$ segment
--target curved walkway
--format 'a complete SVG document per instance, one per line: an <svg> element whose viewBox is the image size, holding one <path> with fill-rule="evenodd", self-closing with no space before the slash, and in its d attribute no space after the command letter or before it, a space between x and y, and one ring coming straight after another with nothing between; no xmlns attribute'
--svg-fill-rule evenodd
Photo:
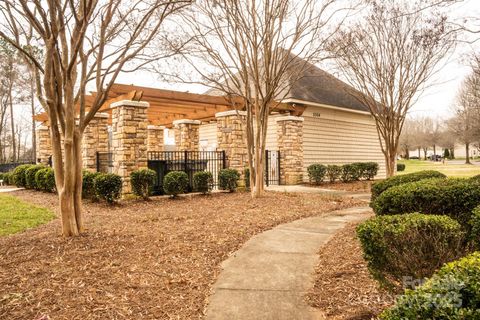
<svg viewBox="0 0 480 320"><path fill-rule="evenodd" d="M308 306L304 301L304 295L313 285L313 274L318 258L317 254L320 247L326 243L334 233L350 222L360 221L367 218L372 212L369 207L355 207L342 210L334 211L322 216L308 218L281 225L273 229L252 237L243 247L222 263L222 270L213 288L213 293L210 297L206 312L206 320L253 320L257 319L268 320L325 319L320 312Z"/></svg>

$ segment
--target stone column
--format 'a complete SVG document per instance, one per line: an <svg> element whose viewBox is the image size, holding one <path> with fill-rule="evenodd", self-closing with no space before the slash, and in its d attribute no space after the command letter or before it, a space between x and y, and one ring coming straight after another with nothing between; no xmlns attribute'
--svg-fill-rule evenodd
<svg viewBox="0 0 480 320"><path fill-rule="evenodd" d="M173 125L175 138L176 151L199 151L199 128L201 121L195 120L181 119L183 120L179 120L173 121Z"/></svg>
<svg viewBox="0 0 480 320"><path fill-rule="evenodd" d="M303 124L304 118L293 116L285 116L277 118L277 140L280 153L280 182L284 184L290 185L302 183L303 179Z"/></svg>
<svg viewBox="0 0 480 320"><path fill-rule="evenodd" d="M149 102L124 100L111 104L112 114L112 134L113 172L121 176L123 181L123 186L122 193L127 194L131 192L130 177L130 173L140 168L147 168L147 128L148 124L147 113Z"/></svg>
<svg viewBox="0 0 480 320"><path fill-rule="evenodd" d="M224 112L216 113L217 125L217 149L220 151L225 151L227 159L227 167L238 170L243 175L244 168L248 165L248 160L246 127L246 111L229 110Z"/></svg>
<svg viewBox="0 0 480 320"><path fill-rule="evenodd" d="M49 128L48 126L42 124L41 126L37 128L36 133L36 162L47 165L49 162L50 157L53 153L52 145Z"/></svg>
<svg viewBox="0 0 480 320"><path fill-rule="evenodd" d="M93 172L97 172L97 152L106 153L108 152L108 121L109 115L104 113L98 113L90 122L86 128L84 132L82 144L82 148L83 168L89 171ZM106 168L100 168L102 172L107 172Z"/></svg>
<svg viewBox="0 0 480 320"><path fill-rule="evenodd" d="M165 127L163 126L159 126L149 125L147 128L147 151L150 152L160 152L164 150L164 131Z"/></svg>

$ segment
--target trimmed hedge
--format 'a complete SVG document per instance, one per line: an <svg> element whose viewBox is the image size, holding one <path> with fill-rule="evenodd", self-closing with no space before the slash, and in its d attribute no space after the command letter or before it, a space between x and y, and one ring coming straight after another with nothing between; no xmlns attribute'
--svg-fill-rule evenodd
<svg viewBox="0 0 480 320"><path fill-rule="evenodd" d="M327 168L325 165L319 164L312 164L307 167L307 171L310 183L314 182L315 184L319 184L324 181L326 174Z"/></svg>
<svg viewBox="0 0 480 320"><path fill-rule="evenodd" d="M97 200L98 200L95 187L95 178L102 174L103 173L97 172L92 172L85 170L82 173L82 197L86 199Z"/></svg>
<svg viewBox="0 0 480 320"><path fill-rule="evenodd" d="M403 184L411 182L418 181L431 178L446 178L445 175L437 171L430 170L426 170L408 174L395 176L389 178L385 180L374 183L371 188L372 197L371 199L371 203L383 192L392 187Z"/></svg>
<svg viewBox="0 0 480 320"><path fill-rule="evenodd" d="M351 164L346 164L342 166L342 172L340 177L342 181L343 182L347 182L358 181L360 178L361 174L357 165Z"/></svg>
<svg viewBox="0 0 480 320"><path fill-rule="evenodd" d="M48 167L44 167L36 172L35 177L35 182L38 189L44 191L53 193L56 190L54 171L52 168Z"/></svg>
<svg viewBox="0 0 480 320"><path fill-rule="evenodd" d="M245 169L244 167L244 178L245 188L248 190L250 190L250 170L247 166Z"/></svg>
<svg viewBox="0 0 480 320"><path fill-rule="evenodd" d="M24 164L26 165L21 165L16 167L13 171L12 174L13 184L17 186L18 187L26 187L26 170L32 166L31 164Z"/></svg>
<svg viewBox="0 0 480 320"><path fill-rule="evenodd" d="M5 185L9 185L10 174L8 172L6 173L0 173L0 180L3 180L3 182Z"/></svg>
<svg viewBox="0 0 480 320"><path fill-rule="evenodd" d="M94 179L94 187L96 196L100 199L104 200L110 204L116 203L114 202L119 199L121 195L122 185L122 180L120 176L115 174L107 173L99 173Z"/></svg>
<svg viewBox="0 0 480 320"><path fill-rule="evenodd" d="M400 172L405 170L406 169L406 165L405 164L397 163L397 172Z"/></svg>
<svg viewBox="0 0 480 320"><path fill-rule="evenodd" d="M342 173L342 167L338 165L328 165L326 171L326 175L331 183L332 183L339 179Z"/></svg>
<svg viewBox="0 0 480 320"><path fill-rule="evenodd" d="M446 264L425 283L415 290L406 290L405 294L399 297L395 306L386 310L380 315L380 319L387 320L445 319L454 320L480 319L480 252L476 252L457 261Z"/></svg>
<svg viewBox="0 0 480 320"><path fill-rule="evenodd" d="M370 273L384 287L393 291L400 291L406 276L412 279L423 279L430 276L445 263L452 261L462 256L464 252L465 234L460 224L456 221L446 216L432 215L427 215L416 213L411 214L373 217L357 227L357 232Z"/></svg>
<svg viewBox="0 0 480 320"><path fill-rule="evenodd" d="M38 171L44 168L46 168L42 165L31 165L30 167L25 170L25 185L27 189L35 189L40 190L40 188L36 183L35 176Z"/></svg>
<svg viewBox="0 0 480 320"><path fill-rule="evenodd" d="M196 172L193 177L193 187L195 191L200 192L204 194L208 194L212 191L214 182L212 173L207 171L203 171L199 172Z"/></svg>
<svg viewBox="0 0 480 320"><path fill-rule="evenodd" d="M237 189L238 185L238 180L240 179L240 175L238 171L234 169L221 169L218 175L219 181L219 188L222 190L227 190L231 192L233 192Z"/></svg>
<svg viewBox="0 0 480 320"><path fill-rule="evenodd" d="M179 194L185 193L189 185L189 181L187 173L180 171L172 171L164 176L163 185L164 190L167 195L171 195L173 198Z"/></svg>
<svg viewBox="0 0 480 320"><path fill-rule="evenodd" d="M469 239L476 250L480 250L480 206L477 206L472 212L472 214L469 223Z"/></svg>
<svg viewBox="0 0 480 320"><path fill-rule="evenodd" d="M356 180L363 179L367 180L371 180L377 175L379 167L378 163L372 162L355 162L357 163L352 163L353 166L356 171L355 176Z"/></svg>
<svg viewBox="0 0 480 320"><path fill-rule="evenodd" d="M426 214L436 214L447 215L455 219L463 225L468 226L472 210L480 203L480 189L478 185L466 179L442 179L436 178L413 182L393 187L383 192L373 203L372 207L377 215L383 215L400 214L412 212L420 212Z"/></svg>
<svg viewBox="0 0 480 320"><path fill-rule="evenodd" d="M151 193L156 180L156 171L149 169L139 169L131 173L131 178L132 192L136 195L143 198L144 200L148 200Z"/></svg>

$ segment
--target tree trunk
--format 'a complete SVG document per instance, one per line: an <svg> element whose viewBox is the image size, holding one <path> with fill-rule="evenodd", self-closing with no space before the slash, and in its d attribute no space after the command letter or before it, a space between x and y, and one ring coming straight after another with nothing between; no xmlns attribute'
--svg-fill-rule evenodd
<svg viewBox="0 0 480 320"><path fill-rule="evenodd" d="M425 148L423 149L424 153L424 160L427 160L427 153L428 149Z"/></svg>
<svg viewBox="0 0 480 320"><path fill-rule="evenodd" d="M468 143L467 142L465 146L466 154L466 162L464 163L469 164L471 164L470 159L470 153L469 155L470 148L470 144Z"/></svg>
<svg viewBox="0 0 480 320"><path fill-rule="evenodd" d="M419 161L421 158L421 151L419 147L418 149L418 155Z"/></svg>
<svg viewBox="0 0 480 320"><path fill-rule="evenodd" d="M434 155L434 161L436 162L437 161L436 152L436 146L434 143L433 147Z"/></svg>
<svg viewBox="0 0 480 320"><path fill-rule="evenodd" d="M11 131L12 151L12 162L15 162L16 158L16 138L14 121L13 106L13 102L12 89L10 86L9 99L10 121L11 123Z"/></svg>
<svg viewBox="0 0 480 320"><path fill-rule="evenodd" d="M32 83L30 85L31 93L30 91L31 107L31 113L32 119L31 117L32 125L32 147L33 159L36 163L36 136L35 115L35 103L34 99L35 95L35 89L34 84L32 79Z"/></svg>
<svg viewBox="0 0 480 320"><path fill-rule="evenodd" d="M387 178L391 177L395 175L396 157L396 152L391 150L387 150L384 154L386 167L386 176Z"/></svg>

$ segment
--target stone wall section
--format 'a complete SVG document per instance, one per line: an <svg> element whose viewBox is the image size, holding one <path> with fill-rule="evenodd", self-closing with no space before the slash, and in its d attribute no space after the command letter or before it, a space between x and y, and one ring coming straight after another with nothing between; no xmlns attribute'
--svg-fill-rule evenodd
<svg viewBox="0 0 480 320"><path fill-rule="evenodd" d="M199 128L201 121L195 120L181 119L183 120L179 120L173 121L173 126L175 139L176 151L199 151Z"/></svg>
<svg viewBox="0 0 480 320"><path fill-rule="evenodd" d="M227 159L227 168L237 169L243 176L244 169L248 164L247 139L246 128L246 112L242 111L230 110L232 111L221 112L216 114L217 124L217 150L221 151L225 151Z"/></svg>
<svg viewBox="0 0 480 320"><path fill-rule="evenodd" d="M131 193L130 173L138 169L147 167L147 128L148 124L147 113L148 103L146 102L123 100L112 104L112 134L113 172L121 176L123 181L123 186L122 193L125 194Z"/></svg>
<svg viewBox="0 0 480 320"><path fill-rule="evenodd" d="M53 153L52 144L49 127L44 125L42 125L36 129L36 161L41 164L48 165L50 157Z"/></svg>
<svg viewBox="0 0 480 320"><path fill-rule="evenodd" d="M84 132L82 144L82 156L84 169L93 172L97 172L97 152L108 153L108 122L109 114L98 113L89 123ZM100 172L107 172L109 168L100 168ZM106 166L106 163L102 164Z"/></svg>
<svg viewBox="0 0 480 320"><path fill-rule="evenodd" d="M147 151L150 152L159 152L164 151L164 131L165 127L161 126L148 125L147 130Z"/></svg>
<svg viewBox="0 0 480 320"><path fill-rule="evenodd" d="M302 183L303 177L303 117L288 116L277 118L277 132L278 146L280 153L280 184L293 185Z"/></svg>

